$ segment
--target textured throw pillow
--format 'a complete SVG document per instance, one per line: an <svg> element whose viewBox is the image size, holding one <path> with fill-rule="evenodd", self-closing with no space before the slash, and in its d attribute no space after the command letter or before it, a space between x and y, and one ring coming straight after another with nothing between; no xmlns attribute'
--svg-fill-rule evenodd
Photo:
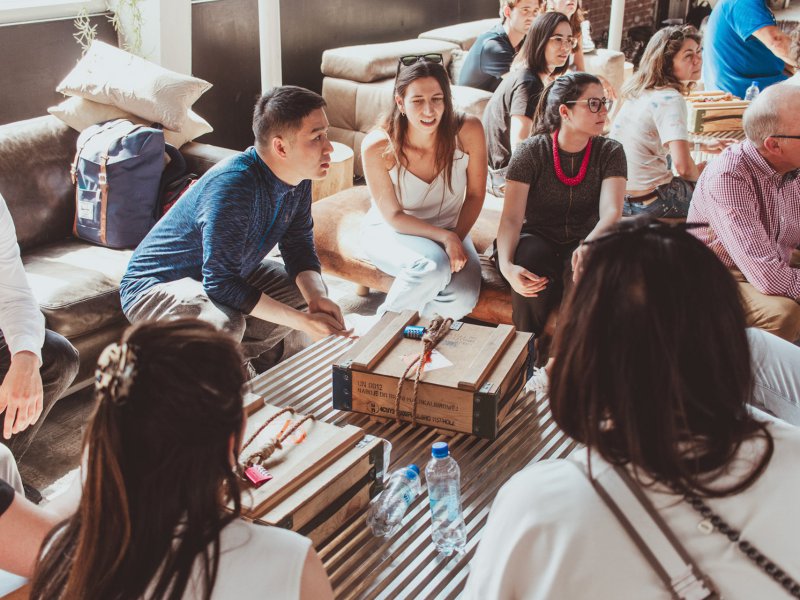
<svg viewBox="0 0 800 600"><path fill-rule="evenodd" d="M113 106L92 101L77 97L70 97L58 105L48 108L48 112L61 120L74 129L80 132L92 125L113 119L124 118L136 123L151 125L151 122ZM180 132L164 129L165 141L178 148L200 136L213 131L211 125L204 119L191 110L189 110L184 122L184 126Z"/></svg>
<svg viewBox="0 0 800 600"><path fill-rule="evenodd" d="M171 71L117 48L95 40L86 54L59 85L57 91L69 96L78 96L104 104L109 104L149 121L162 124L165 128L178 131L182 129L188 110L201 95L210 88L211 84L203 80Z"/></svg>
<svg viewBox="0 0 800 600"><path fill-rule="evenodd" d="M453 85L457 85L460 75L462 69L468 52L458 49L454 49L451 54L451 60L448 69L448 73L450 77L450 80Z"/></svg>

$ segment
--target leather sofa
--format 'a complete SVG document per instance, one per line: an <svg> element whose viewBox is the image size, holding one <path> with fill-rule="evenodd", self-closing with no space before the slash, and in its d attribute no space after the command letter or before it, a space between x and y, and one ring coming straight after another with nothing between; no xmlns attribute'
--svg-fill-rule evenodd
<svg viewBox="0 0 800 600"><path fill-rule="evenodd" d="M420 34L419 38L394 42L353 46L326 50L323 54L321 68L323 75L322 94L327 103L327 114L331 127L329 133L331 139L351 147L355 154L354 169L355 175L362 175L360 148L363 138L376 124L380 116L391 107L394 80L399 57L411 54L442 53L452 81L456 81L464 56L479 35L496 24L498 19L484 19L431 30ZM585 55L586 68L589 72L602 75L619 91L624 80L625 62L623 53L604 49L598 49ZM481 117L492 93L464 86L452 85L454 105L460 110Z"/></svg>
<svg viewBox="0 0 800 600"><path fill-rule="evenodd" d="M127 323L120 306L119 285L131 254L131 250L115 250L90 244L71 236L75 209L74 188L70 180L69 169L75 153L78 133L53 116L46 116L0 126L0 193L4 198L14 221L22 258L31 287L45 317L47 327L65 336L80 351L81 363L76 385L86 382L92 376L98 355L107 344L117 339ZM234 151L204 144L190 143L180 148L190 171L201 174Z"/></svg>
<svg viewBox="0 0 800 600"><path fill-rule="evenodd" d="M312 207L315 241L324 274L331 274L366 287L386 292L393 283L393 278L375 267L365 256L360 246L360 222L370 206L370 196L366 186L360 184L314 203ZM502 209L502 200L487 194L482 212L471 231L471 237L481 257L482 271L482 287L478 303L470 317L486 322L512 324L510 288L497 271L490 260L491 245L496 235Z"/></svg>

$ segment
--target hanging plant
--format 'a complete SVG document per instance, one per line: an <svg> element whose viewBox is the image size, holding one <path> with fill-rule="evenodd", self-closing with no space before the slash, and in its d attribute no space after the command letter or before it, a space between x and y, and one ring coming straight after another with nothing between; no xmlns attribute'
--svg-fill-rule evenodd
<svg viewBox="0 0 800 600"><path fill-rule="evenodd" d="M108 19L117 33L123 39L122 48L133 54L138 54L142 47L143 16L139 4L139 0L108 0L105 7L110 14ZM97 35L97 24L92 25L87 9L83 7L73 22L76 30L73 36L82 49L84 55Z"/></svg>

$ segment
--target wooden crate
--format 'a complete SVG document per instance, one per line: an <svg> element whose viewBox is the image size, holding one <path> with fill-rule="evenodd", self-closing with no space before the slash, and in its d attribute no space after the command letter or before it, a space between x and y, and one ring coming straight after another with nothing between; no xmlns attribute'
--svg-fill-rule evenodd
<svg viewBox="0 0 800 600"><path fill-rule="evenodd" d="M500 425L523 387L527 365L530 334L517 332L509 325L490 327L457 322L436 348L451 365L443 368L424 371L418 388L416 408L416 420L418 424L495 439ZM407 311L401 314L387 312L368 334L357 343L333 365L333 408L395 419L395 397L398 381L406 367L408 357L420 353L421 341L403 338L402 331L406 324L428 325L429 320L419 318L416 312ZM408 381L403 387L398 418L404 421L412 421L413 381Z"/></svg>
<svg viewBox="0 0 800 600"><path fill-rule="evenodd" d="M384 467L384 441L371 435L366 435L339 458L283 500L266 511L254 510L248 498L249 492L244 492L242 498L244 516L257 523L277 526L293 530L310 538L317 549L356 515L364 513L371 499L383 490Z"/></svg>
<svg viewBox="0 0 800 600"><path fill-rule="evenodd" d="M687 97L688 115L688 128L691 133L709 133L713 132L741 130L743 112L750 103L722 92L714 91L692 93Z"/></svg>

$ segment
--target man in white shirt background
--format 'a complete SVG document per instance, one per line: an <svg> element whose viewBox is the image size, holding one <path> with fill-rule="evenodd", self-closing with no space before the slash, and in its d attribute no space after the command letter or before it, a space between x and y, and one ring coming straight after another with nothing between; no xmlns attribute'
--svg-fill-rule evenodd
<svg viewBox="0 0 800 600"><path fill-rule="evenodd" d="M46 329L43 316L29 286L22 264L13 221L4 200L0 197L0 442L7 445L18 461L25 453L51 408L72 382L78 372L79 358L77 350L62 336ZM32 489L32 500L38 494Z"/></svg>

